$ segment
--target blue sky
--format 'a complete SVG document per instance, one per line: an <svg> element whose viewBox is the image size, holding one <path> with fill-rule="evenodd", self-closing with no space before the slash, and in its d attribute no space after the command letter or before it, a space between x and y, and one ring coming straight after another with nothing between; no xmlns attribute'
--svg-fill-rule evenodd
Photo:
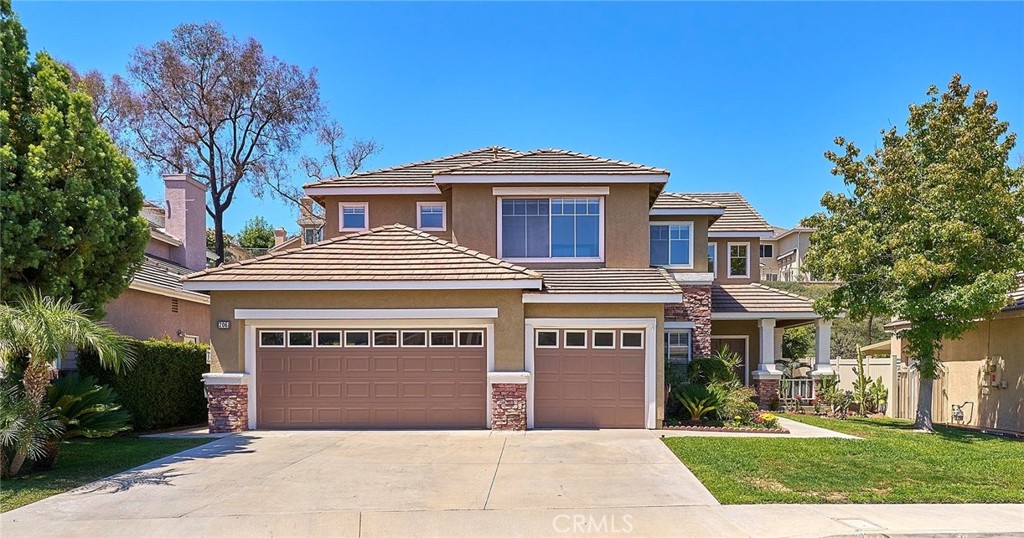
<svg viewBox="0 0 1024 538"><path fill-rule="evenodd" d="M134 47L166 39L176 24L218 19L234 35L257 37L269 52L288 62L318 69L323 98L351 135L376 138L384 150L368 164L371 169L493 145L525 149L556 147L669 168L671 191L741 191L773 224L789 226L817 210L822 192L844 188L822 155L840 134L869 150L878 143L880 129L905 122L907 104L922 101L929 84L944 85L955 71L976 88L985 88L1000 105L1000 116L1019 132L1024 126L1024 3L749 3L385 4L265 2L260 3L16 2L33 50L42 49L87 71L122 72ZM246 193L230 208L225 228L233 232L255 213L295 231L294 210L281 202L255 200ZM163 189L156 175L143 172L140 182L148 198L160 199Z"/></svg>

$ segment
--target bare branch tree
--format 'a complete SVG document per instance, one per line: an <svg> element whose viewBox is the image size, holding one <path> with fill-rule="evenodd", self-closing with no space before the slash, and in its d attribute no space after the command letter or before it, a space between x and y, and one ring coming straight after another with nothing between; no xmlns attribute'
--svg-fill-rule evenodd
<svg viewBox="0 0 1024 538"><path fill-rule="evenodd" d="M170 40L157 42L152 48L137 48L127 68L129 82L113 80L110 101L116 111L117 120L135 157L162 171L189 172L209 187L208 213L214 221L215 247L219 262L224 260L223 218L241 184L246 183L255 195L262 196L267 187L276 192L289 176L289 158L313 125L321 123L323 115L315 69L307 72L265 53L260 43L251 38L243 41L226 34L218 23L210 23L181 25L174 29Z"/></svg>

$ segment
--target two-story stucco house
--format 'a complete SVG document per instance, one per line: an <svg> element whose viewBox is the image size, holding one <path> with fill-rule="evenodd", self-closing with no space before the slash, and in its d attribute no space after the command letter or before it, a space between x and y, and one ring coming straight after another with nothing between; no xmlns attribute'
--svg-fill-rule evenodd
<svg viewBox="0 0 1024 538"><path fill-rule="evenodd" d="M741 379L758 386L764 399L776 394L780 375L774 361L781 356L781 330L790 325L817 323L819 336L817 373L829 372L829 324L817 317L808 300L759 285L758 242L774 233L757 212L736 193L665 193L668 170L561 150L518 151L495 147L308 184L305 193L324 208L323 241L196 273L186 278L185 289L210 293L214 373L206 375L212 429L275 428L483 428L506 429L577 427L657 428L665 412L665 362L685 362L727 345L745 356Z"/></svg>

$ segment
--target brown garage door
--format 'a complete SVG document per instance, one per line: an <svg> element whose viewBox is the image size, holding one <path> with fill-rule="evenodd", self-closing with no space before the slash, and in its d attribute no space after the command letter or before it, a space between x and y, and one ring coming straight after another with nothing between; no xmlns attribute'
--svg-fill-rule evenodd
<svg viewBox="0 0 1024 538"><path fill-rule="evenodd" d="M535 374L534 417L535 427L640 428L645 427L644 382L644 367L645 355L642 331L610 330L551 330L537 329L535 337L534 366Z"/></svg>
<svg viewBox="0 0 1024 538"><path fill-rule="evenodd" d="M485 424L486 355L483 330L435 330L409 328L392 330L261 330L258 336L256 377L257 391L257 425L261 428L483 428Z"/></svg>

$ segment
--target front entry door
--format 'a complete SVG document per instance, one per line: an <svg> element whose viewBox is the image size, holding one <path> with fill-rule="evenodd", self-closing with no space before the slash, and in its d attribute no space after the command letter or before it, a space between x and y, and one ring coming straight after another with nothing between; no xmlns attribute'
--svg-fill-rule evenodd
<svg viewBox="0 0 1024 538"><path fill-rule="evenodd" d="M712 336L711 341L712 352L716 353L720 350L727 348L729 352L734 353L739 355L741 359L735 370L738 378L741 381L746 385L749 385L748 371L747 348L747 339L739 337L718 337Z"/></svg>

